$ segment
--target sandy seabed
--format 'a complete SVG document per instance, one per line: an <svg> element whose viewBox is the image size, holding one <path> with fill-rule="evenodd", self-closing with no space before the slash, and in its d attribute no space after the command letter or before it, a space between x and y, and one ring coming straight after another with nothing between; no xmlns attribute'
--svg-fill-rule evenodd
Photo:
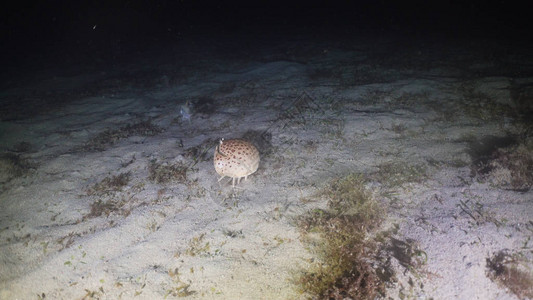
<svg viewBox="0 0 533 300"><path fill-rule="evenodd" d="M326 207L327 199L312 196L334 179L356 172L368 178L367 187L388 213L382 228L397 228L394 238L407 242L428 258L412 270L391 253L396 278L389 283L386 296L395 299L518 299L514 293L488 278L487 259L504 250L531 259L533 227L533 192L528 188L510 188L504 174L474 172L497 148L513 145L523 133L515 113L533 100L533 58L528 48L494 41L403 41L391 38L319 42L303 38L295 42L288 41L241 49L226 49L224 40L188 51L180 48L162 57L145 56L143 60L106 71L68 72L54 69L36 76L33 81L12 83L0 96L5 100L20 99L4 109L0 130L2 153L0 185L0 299L157 299L181 297L209 299L307 299L294 284L293 275L310 263L314 254L302 241L295 219L312 209ZM219 138L245 138L255 143L262 155L259 170L233 189L226 179L219 182L211 159Z"/></svg>

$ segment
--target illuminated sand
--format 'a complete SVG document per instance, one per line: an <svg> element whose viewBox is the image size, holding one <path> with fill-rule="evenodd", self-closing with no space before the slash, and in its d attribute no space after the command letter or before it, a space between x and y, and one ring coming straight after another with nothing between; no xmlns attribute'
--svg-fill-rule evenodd
<svg viewBox="0 0 533 300"><path fill-rule="evenodd" d="M107 88L32 117L12 118L0 123L1 148L14 155L3 159L11 173L1 176L0 213L0 299L73 299L87 298L120 299L166 299L182 296L198 299L306 299L293 285L292 274L316 259L303 242L294 219L310 210L327 206L327 199L311 197L331 180L352 173L362 173L369 181L367 185L388 213L383 228L397 228L394 236L426 254L428 259L415 270L404 267L398 257L390 257L397 279L389 287L387 296L399 300L400 295L424 299L517 299L514 295L487 278L486 258L503 249L531 251L532 192L500 188L472 174L472 144L489 136L503 137L518 130L504 115L490 115L490 107L510 106L511 77L479 61L469 67L463 64L479 52L464 45L459 47L466 59L448 61L456 49L435 45L433 56L417 51L398 54L395 44L361 39L352 51L333 43L302 49L303 57L243 62L230 60L209 62L220 67L217 71L195 64L181 74L155 73L153 86L136 87L123 79L113 88ZM219 184L212 157L220 137L241 138L252 132L262 153L258 169L224 176L239 178L252 174L234 190L230 184ZM42 82L50 92L57 87L65 88L87 79L67 76ZM32 91L43 94L42 87L27 86L6 90L5 97ZM180 107L188 100L196 104L189 121L180 118ZM388 53L375 61L376 49ZM174 65L162 70L175 70Z"/></svg>

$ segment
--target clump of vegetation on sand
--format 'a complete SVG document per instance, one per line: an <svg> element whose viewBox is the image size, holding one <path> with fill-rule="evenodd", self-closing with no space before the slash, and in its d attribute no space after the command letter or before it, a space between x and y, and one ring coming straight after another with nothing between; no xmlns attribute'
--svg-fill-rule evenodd
<svg viewBox="0 0 533 300"><path fill-rule="evenodd" d="M379 250L378 244L372 237L382 222L383 211L370 192L365 189L363 177L359 175L350 175L343 178L335 180L319 192L318 196L328 198L328 207L324 209L316 209L300 218L299 223L304 242L309 245L309 249L314 253L317 259L310 262L308 267L296 276L295 281L300 291L313 298L328 299L373 299L377 296L384 293L385 283L381 275L383 269L375 265L375 257Z"/></svg>
<svg viewBox="0 0 533 300"><path fill-rule="evenodd" d="M507 288L519 298L522 299L529 299L533 298L533 278L532 263L523 256L517 253L510 253L507 251L498 251L486 260L487 275L490 279Z"/></svg>
<svg viewBox="0 0 533 300"><path fill-rule="evenodd" d="M498 188L514 190L527 191L533 187L533 141L530 139L518 139L511 136L497 137L490 136L479 139L473 139L470 143L470 153L473 161L471 169L473 176L477 176L480 180L488 182Z"/></svg>
<svg viewBox="0 0 533 300"><path fill-rule="evenodd" d="M14 178L22 176L28 172L32 167L28 160L23 158L21 155L7 152L8 153L0 153L0 183L4 183L9 181Z"/></svg>
<svg viewBox="0 0 533 300"><path fill-rule="evenodd" d="M99 182L88 188L87 193L88 196L96 196L100 198L91 204L91 210L84 218L91 218L98 217L103 215L108 216L112 214L117 214L125 216L130 215L131 209L125 209L127 202L125 195L117 196L129 183L131 179L130 171L113 176L108 176Z"/></svg>
<svg viewBox="0 0 533 300"><path fill-rule="evenodd" d="M487 175L488 180L496 186L509 189L518 190L529 190L533 185L533 142L530 145L522 144L506 148L500 148L493 153L493 157L488 166L490 170Z"/></svg>
<svg viewBox="0 0 533 300"><path fill-rule="evenodd" d="M161 163L155 160L150 162L148 168L149 174L148 179L151 181L159 184L171 182L185 183L187 180L187 173L188 167L181 163L170 164L166 163Z"/></svg>

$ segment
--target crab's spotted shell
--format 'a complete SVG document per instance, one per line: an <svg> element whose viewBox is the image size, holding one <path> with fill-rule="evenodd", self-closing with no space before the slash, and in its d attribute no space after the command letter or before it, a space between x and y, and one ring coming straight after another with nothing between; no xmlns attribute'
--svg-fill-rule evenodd
<svg viewBox="0 0 533 300"><path fill-rule="evenodd" d="M217 173L223 177L226 176L233 178L234 181L252 174L258 169L260 159L259 152L255 146L246 141L238 139L232 139L228 140L221 140L220 143L215 150L214 157L214 166Z"/></svg>

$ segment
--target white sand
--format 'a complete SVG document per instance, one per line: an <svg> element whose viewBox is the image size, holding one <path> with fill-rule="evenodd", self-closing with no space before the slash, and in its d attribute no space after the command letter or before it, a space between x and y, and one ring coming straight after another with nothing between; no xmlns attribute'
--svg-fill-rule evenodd
<svg viewBox="0 0 533 300"><path fill-rule="evenodd" d="M1 150L12 150L19 142L31 143L31 150L21 154L32 163L32 170L21 177L5 176L0 193L0 299L34 299L43 294L48 299L100 298L105 299L161 299L189 284L190 298L215 299L304 299L291 282L292 275L312 257L300 240L294 218L315 207L326 207L326 198L306 203L301 201L331 180L356 171L373 179L381 164L391 162L424 166L426 177L391 188L376 180L369 185L388 212L385 226L399 225L398 240L412 239L417 248L427 253L428 261L415 272L407 271L392 258L398 280L390 286L387 296L397 300L401 294L420 299L517 299L514 295L486 277L486 258L503 249L532 253L533 191L521 192L500 189L471 177L467 137L504 136L515 129L511 120L496 118L481 120L457 110L468 98L465 89L488 96L495 101L510 105L509 89L514 71L528 53L518 48L500 58L507 70L475 53L494 50L488 46L456 41L453 46L420 44L400 45L387 39L316 44L300 41L300 46L288 43L254 52L247 59L206 57L189 63L183 72L171 61L159 64L149 87L129 86L126 79L111 86L35 116L0 122ZM238 138L248 131L267 132L272 135L270 153L262 155L260 168L234 191L225 179L219 184L212 163L213 148L219 138ZM153 160L169 163L183 162L190 166L195 158L186 155L186 149L197 146L209 150L206 160L201 160L186 173L190 184L172 183L159 184L148 180L148 165ZM134 136L119 140L102 151L83 151L78 148L105 129L117 129L149 118L164 131L154 136ZM96 76L69 76L6 90L1 97L12 97L30 90L41 91L58 86L76 91L76 82L91 82ZM132 176L124 190L102 196L86 194L88 189L105 178L127 172ZM131 213L86 218L96 200L123 199ZM195 113L189 122L180 120L180 104L203 97L213 98L213 113ZM461 209L461 203L472 205L478 202L483 216L477 222ZM293 118L282 117L284 112L296 112L291 104L300 97L305 104ZM151 58L127 68L141 72Z"/></svg>

